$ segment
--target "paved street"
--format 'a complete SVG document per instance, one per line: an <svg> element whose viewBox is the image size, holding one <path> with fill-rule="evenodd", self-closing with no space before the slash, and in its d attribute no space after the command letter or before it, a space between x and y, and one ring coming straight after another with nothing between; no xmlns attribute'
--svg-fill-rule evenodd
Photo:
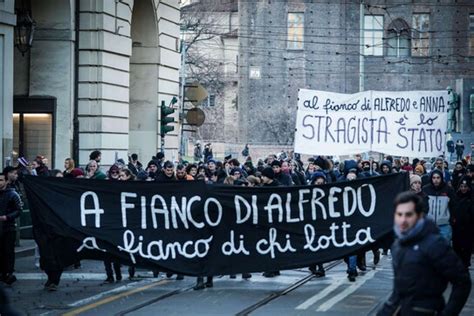
<svg viewBox="0 0 474 316"><path fill-rule="evenodd" d="M345 276L345 264L340 262L329 263L330 270L325 278L311 278L306 269L283 271L280 277L268 279L256 274L249 280L231 279L227 276L216 277L213 288L200 291L192 291L195 278L186 278L182 281L177 281L173 278L168 279L163 275L154 279L151 272L139 271L139 277L133 280L127 280L111 285L100 285L105 276L101 262L85 261L80 269L66 271L63 276L59 291L55 292L47 292L42 289L42 285L45 281L45 275L34 267L34 260L33 256L17 259L17 276L20 280L8 291L15 307L27 315L181 315L264 315L307 315L316 313L320 315L342 315L350 312L353 316L373 314L390 293L392 278L390 257L383 257L376 269L371 268L360 276L355 283L350 283ZM470 298L461 315L474 315L474 292ZM125 278L127 275L126 268L122 268ZM367 260L371 263L371 258L368 253ZM474 268L470 275L474 278Z"/></svg>

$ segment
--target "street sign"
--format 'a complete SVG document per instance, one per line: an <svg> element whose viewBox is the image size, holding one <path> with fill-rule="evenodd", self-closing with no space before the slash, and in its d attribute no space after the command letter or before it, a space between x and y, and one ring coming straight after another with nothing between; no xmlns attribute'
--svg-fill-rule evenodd
<svg viewBox="0 0 474 316"><path fill-rule="evenodd" d="M200 126L204 123L205 119L205 112L198 108L193 108L188 111L186 115L186 121L191 125Z"/></svg>

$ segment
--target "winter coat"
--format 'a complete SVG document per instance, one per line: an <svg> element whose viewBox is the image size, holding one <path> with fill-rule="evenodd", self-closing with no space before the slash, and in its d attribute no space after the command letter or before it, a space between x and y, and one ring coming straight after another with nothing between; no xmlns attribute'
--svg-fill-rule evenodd
<svg viewBox="0 0 474 316"><path fill-rule="evenodd" d="M453 189L449 186L442 180L440 186L436 187L431 183L423 187L423 191L426 195L426 204L428 208L428 217L432 219L437 225L446 225L451 223L451 218L456 209L456 197ZM430 178L434 173L439 174L443 178L442 172L438 170L435 170L431 173Z"/></svg>
<svg viewBox="0 0 474 316"><path fill-rule="evenodd" d="M474 232L474 197L470 191L465 195L458 191L457 196L458 200L456 209L453 213L453 243L465 245L471 247L474 237L473 230Z"/></svg>
<svg viewBox="0 0 474 316"><path fill-rule="evenodd" d="M452 174L452 187L454 188L458 188L459 183L461 179L462 178L464 177L466 173L466 169L464 168L460 170L454 170Z"/></svg>
<svg viewBox="0 0 474 316"><path fill-rule="evenodd" d="M203 157L201 147L199 146L195 146L194 151L194 160L196 161L200 161L202 158Z"/></svg>
<svg viewBox="0 0 474 316"><path fill-rule="evenodd" d="M394 273L394 280L393 291L389 299L378 313L379 315L458 315L465 303L469 295L471 286L470 276L461 261L443 237L439 235L439 230L431 220L426 219L421 229L416 233L397 239L392 247L392 262ZM448 303L444 301L443 294L447 287L449 281L452 285L452 291Z"/></svg>
<svg viewBox="0 0 474 316"><path fill-rule="evenodd" d="M171 177L166 176L166 175L162 170L155 178L155 181L158 182L162 183L165 182L170 182L177 181L173 174L173 176Z"/></svg>
<svg viewBox="0 0 474 316"><path fill-rule="evenodd" d="M212 149L206 147L204 150L204 161L207 162L211 159L213 159L213 154Z"/></svg>
<svg viewBox="0 0 474 316"><path fill-rule="evenodd" d="M5 216L6 214L7 220L5 221L0 221L0 233L5 232L16 231L16 220L21 214L23 205L20 197L18 193L12 188L7 188L0 192L0 216Z"/></svg>
<svg viewBox="0 0 474 316"><path fill-rule="evenodd" d="M102 170L97 170L94 174L90 179L106 180L105 179L107 178L106 174L101 171Z"/></svg>
<svg viewBox="0 0 474 316"><path fill-rule="evenodd" d="M276 187L281 186L281 184L276 178L274 179L273 179L272 183L265 183L261 186L266 187Z"/></svg>
<svg viewBox="0 0 474 316"><path fill-rule="evenodd" d="M463 142L458 140L456 143L455 148L457 155L462 155L464 151L465 147Z"/></svg>
<svg viewBox="0 0 474 316"><path fill-rule="evenodd" d="M279 183L284 186L290 186L293 184L292 181L291 177L289 175L282 172L278 173L280 174L275 174L275 179L278 180Z"/></svg>
<svg viewBox="0 0 474 316"><path fill-rule="evenodd" d="M291 179L293 184L296 185L304 185L307 183L301 183L300 178L299 178L297 173L293 172L291 174L290 172Z"/></svg>
<svg viewBox="0 0 474 316"><path fill-rule="evenodd" d="M139 162L137 161L136 167L132 162L128 163L128 169L136 176L141 172L143 171L143 165Z"/></svg>

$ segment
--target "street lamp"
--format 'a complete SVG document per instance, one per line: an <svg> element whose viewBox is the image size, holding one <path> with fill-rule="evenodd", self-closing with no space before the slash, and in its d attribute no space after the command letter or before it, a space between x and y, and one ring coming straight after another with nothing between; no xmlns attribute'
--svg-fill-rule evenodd
<svg viewBox="0 0 474 316"><path fill-rule="evenodd" d="M23 9L16 9L17 20L17 24L15 28L15 45L22 54L22 56L31 49L34 33L36 23L32 18L28 9L21 8Z"/></svg>

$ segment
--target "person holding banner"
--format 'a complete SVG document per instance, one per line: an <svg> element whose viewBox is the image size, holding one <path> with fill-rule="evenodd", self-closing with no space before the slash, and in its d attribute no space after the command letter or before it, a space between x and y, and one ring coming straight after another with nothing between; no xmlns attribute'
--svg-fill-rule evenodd
<svg viewBox="0 0 474 316"><path fill-rule="evenodd" d="M277 179L275 179L275 173L273 168L271 167L267 167L262 170L262 179L263 187L277 187L281 185ZM263 274L264 277L271 278L280 275L280 271L276 270L278 271L265 271ZM273 161L274 162L277 160Z"/></svg>
<svg viewBox="0 0 474 316"><path fill-rule="evenodd" d="M466 302L471 289L471 282L469 273L453 250L441 235L435 223L430 219L425 217L422 199L413 192L402 192L396 198L394 204L395 208L394 215L394 229L397 239L392 247L392 261L394 273L394 282L392 294L388 300L378 312L377 316L394 315L458 315ZM453 286L447 303L446 304L443 295L449 282Z"/></svg>
<svg viewBox="0 0 474 316"><path fill-rule="evenodd" d="M282 163L278 160L274 160L271 165L272 168L274 172L274 179L278 181L281 185L287 186L291 186L292 185L292 181L291 177L287 174L283 173L281 169L282 165Z"/></svg>
<svg viewBox="0 0 474 316"><path fill-rule="evenodd" d="M325 176L324 172L319 171L314 173L311 181L311 185L323 185L327 183L326 174ZM325 275L325 271L324 267L322 263L318 264L313 264L309 266L309 270L316 276L320 277L324 277Z"/></svg>
<svg viewBox="0 0 474 316"><path fill-rule="evenodd" d="M358 265L362 271L366 271L365 262L365 252L363 252L363 261L361 254L351 255L345 258L347 265L347 272L348 278L350 282L355 282L356 278L358 275L357 269ZM357 166L357 162L353 160L347 160L344 162L345 176L345 180L352 181L357 179L357 169L352 167ZM339 181L344 181L344 179L340 179Z"/></svg>

